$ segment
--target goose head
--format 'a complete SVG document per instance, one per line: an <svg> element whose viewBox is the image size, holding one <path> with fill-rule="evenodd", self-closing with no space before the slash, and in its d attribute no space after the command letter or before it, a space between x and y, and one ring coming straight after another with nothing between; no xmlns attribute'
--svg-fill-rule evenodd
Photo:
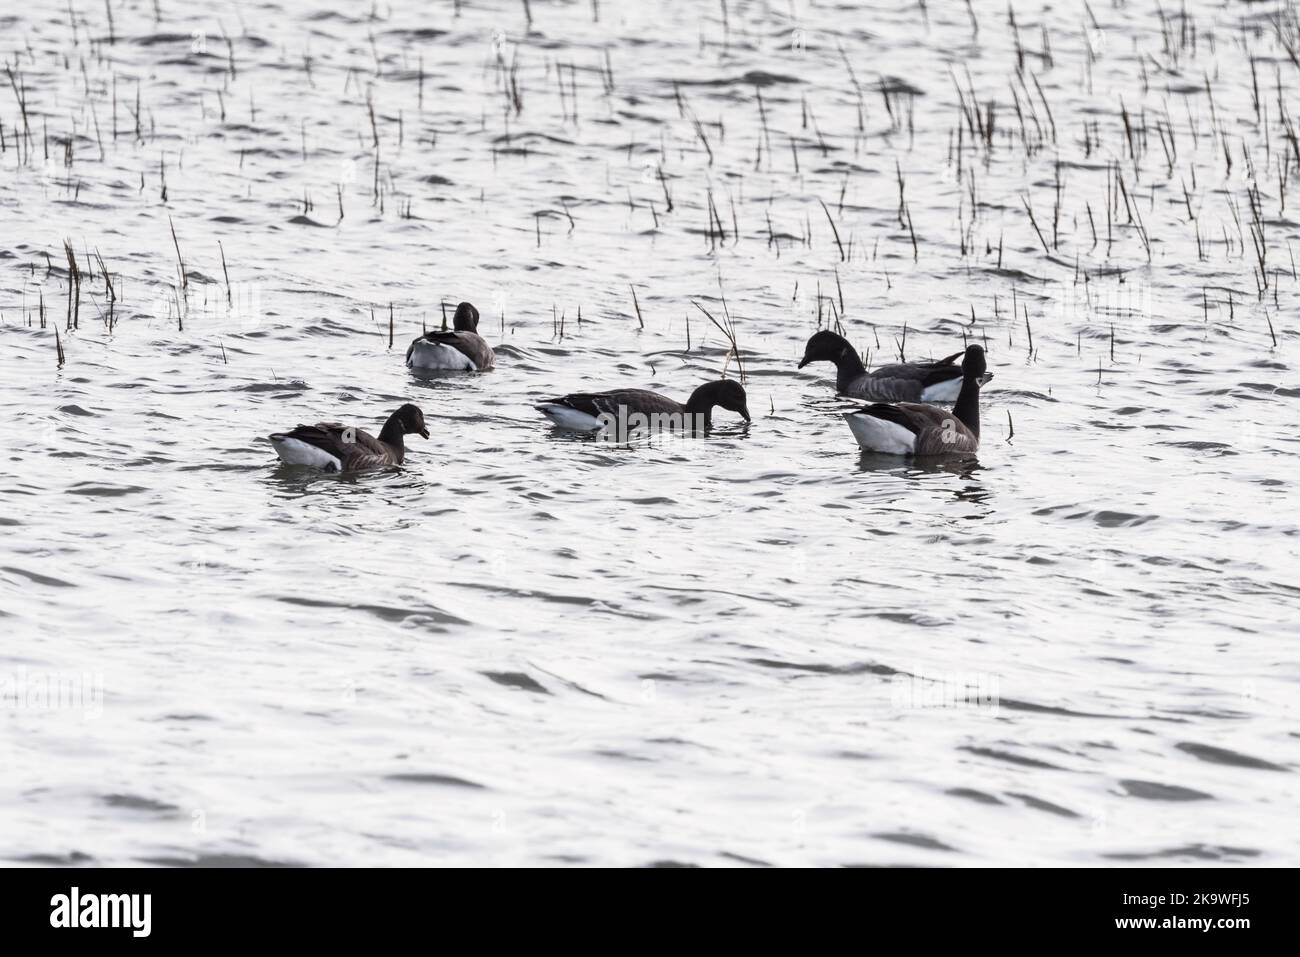
<svg viewBox="0 0 1300 957"><path fill-rule="evenodd" d="M981 346L972 344L965 351L962 362L963 379L974 380L978 385L982 385L991 379L992 375L987 372L985 352Z"/></svg>
<svg viewBox="0 0 1300 957"><path fill-rule="evenodd" d="M457 331L476 332L479 321L479 312L472 304L466 301L462 301L457 306L453 320L453 328Z"/></svg>
<svg viewBox="0 0 1300 957"><path fill-rule="evenodd" d="M734 380L725 379L706 383L695 390L686 404L688 411L702 413L709 417L714 406L737 413L747 422L751 421L747 403L747 397L744 388Z"/></svg>
<svg viewBox="0 0 1300 957"><path fill-rule="evenodd" d="M401 406L390 419L390 423L395 420L401 429L401 434L418 434L423 438L428 439L430 434L426 426L423 414L420 408L412 404L408 403Z"/></svg>
<svg viewBox="0 0 1300 957"><path fill-rule="evenodd" d="M810 337L806 345L804 355L797 367L802 368L811 363L823 361L837 363L846 350L852 353L852 348L845 338L829 330L821 330Z"/></svg>

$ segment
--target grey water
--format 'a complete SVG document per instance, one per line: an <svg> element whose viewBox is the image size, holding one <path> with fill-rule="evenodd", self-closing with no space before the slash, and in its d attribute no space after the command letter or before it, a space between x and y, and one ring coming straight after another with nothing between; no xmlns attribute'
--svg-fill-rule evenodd
<svg viewBox="0 0 1300 957"><path fill-rule="evenodd" d="M1014 5L990 2L420 2L34 2L0 13L0 512L0 857L6 864L1053 865L1300 863L1297 700L1296 291L1295 7L1285 2ZM985 346L995 378L983 389L979 456L928 462L861 454L841 417L831 365L795 366L817 328L838 327L871 366ZM708 438L666 435L618 446L555 432L532 404L570 391L640 386L683 400L701 382L744 374L753 423L722 412ZM407 400L424 409L431 439L410 438L404 467L340 478L280 467L265 435L300 423L342 419L372 431ZM465 299L478 305L498 366L484 375L417 378L404 369L405 344ZM740 361L706 313L734 328Z"/></svg>

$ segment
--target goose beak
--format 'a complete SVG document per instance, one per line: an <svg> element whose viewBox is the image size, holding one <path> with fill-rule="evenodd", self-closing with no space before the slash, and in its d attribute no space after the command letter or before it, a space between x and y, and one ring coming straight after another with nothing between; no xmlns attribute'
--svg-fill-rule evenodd
<svg viewBox="0 0 1300 957"><path fill-rule="evenodd" d="M746 406L739 409L740 413L743 418L747 423L751 421L750 414Z"/></svg>
<svg viewBox="0 0 1300 957"><path fill-rule="evenodd" d="M427 428L422 428L419 433L424 439L429 440L430 434Z"/></svg>
<svg viewBox="0 0 1300 957"><path fill-rule="evenodd" d="M811 360L806 354L798 364L797 368L801 369L805 367Z"/></svg>
<svg viewBox="0 0 1300 957"><path fill-rule="evenodd" d="M980 377L980 384L983 385L988 383L994 376L992 373L987 373L987 372Z"/></svg>

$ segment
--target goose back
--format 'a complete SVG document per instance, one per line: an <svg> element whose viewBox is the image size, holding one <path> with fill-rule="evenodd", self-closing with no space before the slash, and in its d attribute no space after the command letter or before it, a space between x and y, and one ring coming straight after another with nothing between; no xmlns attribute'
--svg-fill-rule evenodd
<svg viewBox="0 0 1300 957"><path fill-rule="evenodd" d="M485 371L493 367L495 358L494 350L477 332L465 330L430 331L412 341L406 355L406 362L409 368L418 368L475 371Z"/></svg>
<svg viewBox="0 0 1300 957"><path fill-rule="evenodd" d="M629 414L680 413L685 410L682 404L652 391L636 389L623 389L596 393L576 393L551 401L567 405L594 417L598 417L601 413L617 416L621 407Z"/></svg>
<svg viewBox="0 0 1300 957"><path fill-rule="evenodd" d="M955 402L962 380L962 367L954 362L963 354L958 353L935 362L923 363L899 363L883 366L854 378L846 387L843 394L875 402Z"/></svg>
<svg viewBox="0 0 1300 957"><path fill-rule="evenodd" d="M404 435L417 434L427 439L429 432L422 411L415 405L406 402L387 418L378 438L363 430L337 422L323 422L312 425L300 425L288 432L271 434L269 438L279 457L285 464L310 466L328 471L348 471L403 464L405 451Z"/></svg>

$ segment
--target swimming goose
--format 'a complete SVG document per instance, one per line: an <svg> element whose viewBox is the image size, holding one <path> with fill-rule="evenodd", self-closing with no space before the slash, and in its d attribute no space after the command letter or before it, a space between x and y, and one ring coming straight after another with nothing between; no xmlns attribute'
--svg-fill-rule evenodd
<svg viewBox="0 0 1300 957"><path fill-rule="evenodd" d="M962 382L962 367L953 363L963 353L957 353L935 362L890 364L867 373L858 354L844 338L828 330L821 330L809 339L798 369L817 361L832 361L837 367L837 392L843 395L879 402L908 402L951 403L956 401ZM985 373L983 382L987 382L993 375Z"/></svg>
<svg viewBox="0 0 1300 957"><path fill-rule="evenodd" d="M952 411L926 404L910 403L870 405L856 412L846 413L845 418L857 442L864 451L892 454L922 456L975 452L979 446L979 390L985 374L986 363L983 348L972 344L965 351L962 363L962 384Z"/></svg>
<svg viewBox="0 0 1300 957"><path fill-rule="evenodd" d="M388 418L377 439L365 431L338 423L319 423L315 425L300 425L288 432L271 434L269 438L282 462L291 465L309 466L329 472L349 471L402 464L405 455L404 438L405 434L418 434L427 439L429 435L421 410L413 404L404 404Z"/></svg>
<svg viewBox="0 0 1300 957"><path fill-rule="evenodd" d="M576 393L538 403L535 407L559 427L573 431L591 432L614 426L621 435L635 428L663 429L674 428L707 431L712 427L712 411L715 406L739 413L746 422L750 421L745 389L734 380L719 380L700 385L683 404L651 391L635 389L614 390L598 393Z"/></svg>
<svg viewBox="0 0 1300 957"><path fill-rule="evenodd" d="M469 302L460 302L455 311L452 331L430 331L415 339L411 344L406 355L407 367L418 370L469 371L484 371L493 367L494 351L476 331L479 320L478 310Z"/></svg>

